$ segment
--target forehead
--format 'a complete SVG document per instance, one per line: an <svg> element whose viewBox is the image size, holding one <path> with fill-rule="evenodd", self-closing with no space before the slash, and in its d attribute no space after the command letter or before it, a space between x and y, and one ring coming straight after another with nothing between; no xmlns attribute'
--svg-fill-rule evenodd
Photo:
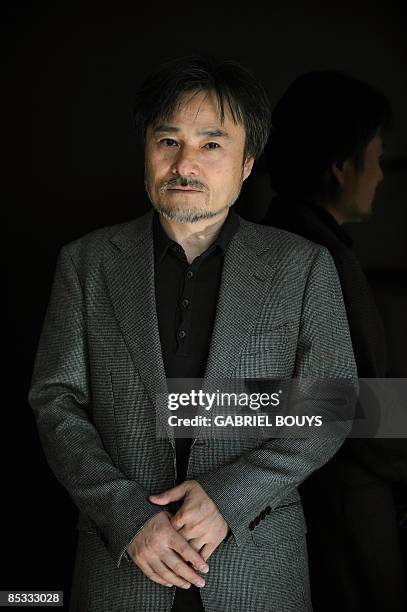
<svg viewBox="0 0 407 612"><path fill-rule="evenodd" d="M198 129L211 128L216 128L220 130L225 130L229 133L236 135L245 133L244 126L235 120L232 114L227 100L224 100L223 117L222 116L221 109L216 94L211 91L196 91L183 94L177 101L174 110L171 115L156 122L153 128L160 124L170 125L174 127L189 127Z"/></svg>

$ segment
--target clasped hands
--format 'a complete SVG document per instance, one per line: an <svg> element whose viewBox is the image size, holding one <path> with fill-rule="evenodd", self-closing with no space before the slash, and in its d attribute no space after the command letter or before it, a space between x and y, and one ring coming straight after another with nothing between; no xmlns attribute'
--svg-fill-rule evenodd
<svg viewBox="0 0 407 612"><path fill-rule="evenodd" d="M209 567L206 561L228 533L228 525L215 504L196 480L188 480L175 487L159 494L149 496L149 501L154 504L165 505L183 499L182 505L174 515L166 511L160 512L147 522L128 547L127 551L135 563L148 578L157 583L169 587L175 586L187 589L193 584L202 588L206 582L197 572L208 573Z"/></svg>

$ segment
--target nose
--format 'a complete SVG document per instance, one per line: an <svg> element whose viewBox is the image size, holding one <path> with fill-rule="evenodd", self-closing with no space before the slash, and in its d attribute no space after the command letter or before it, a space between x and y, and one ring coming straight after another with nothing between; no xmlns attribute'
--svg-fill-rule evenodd
<svg viewBox="0 0 407 612"><path fill-rule="evenodd" d="M199 165L197 159L197 155L191 147L184 146L180 148L174 161L172 168L172 172L181 176L198 176L199 172Z"/></svg>

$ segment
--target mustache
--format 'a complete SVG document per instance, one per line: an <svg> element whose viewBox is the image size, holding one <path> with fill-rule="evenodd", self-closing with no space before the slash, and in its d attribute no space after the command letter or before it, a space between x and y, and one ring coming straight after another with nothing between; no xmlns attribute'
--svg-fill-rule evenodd
<svg viewBox="0 0 407 612"><path fill-rule="evenodd" d="M179 176L179 177L169 179L162 181L160 186L160 190L164 190L175 186L188 187L205 191L207 190L207 186L199 181L186 177Z"/></svg>

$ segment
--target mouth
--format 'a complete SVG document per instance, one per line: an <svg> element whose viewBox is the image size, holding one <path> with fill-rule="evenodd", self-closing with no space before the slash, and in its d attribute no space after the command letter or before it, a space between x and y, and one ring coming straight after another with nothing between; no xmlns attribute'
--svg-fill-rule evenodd
<svg viewBox="0 0 407 612"><path fill-rule="evenodd" d="M202 190L187 188L178 187L174 188L168 188L167 191L172 191L180 193L187 193L185 194L194 193L200 193L201 191Z"/></svg>

